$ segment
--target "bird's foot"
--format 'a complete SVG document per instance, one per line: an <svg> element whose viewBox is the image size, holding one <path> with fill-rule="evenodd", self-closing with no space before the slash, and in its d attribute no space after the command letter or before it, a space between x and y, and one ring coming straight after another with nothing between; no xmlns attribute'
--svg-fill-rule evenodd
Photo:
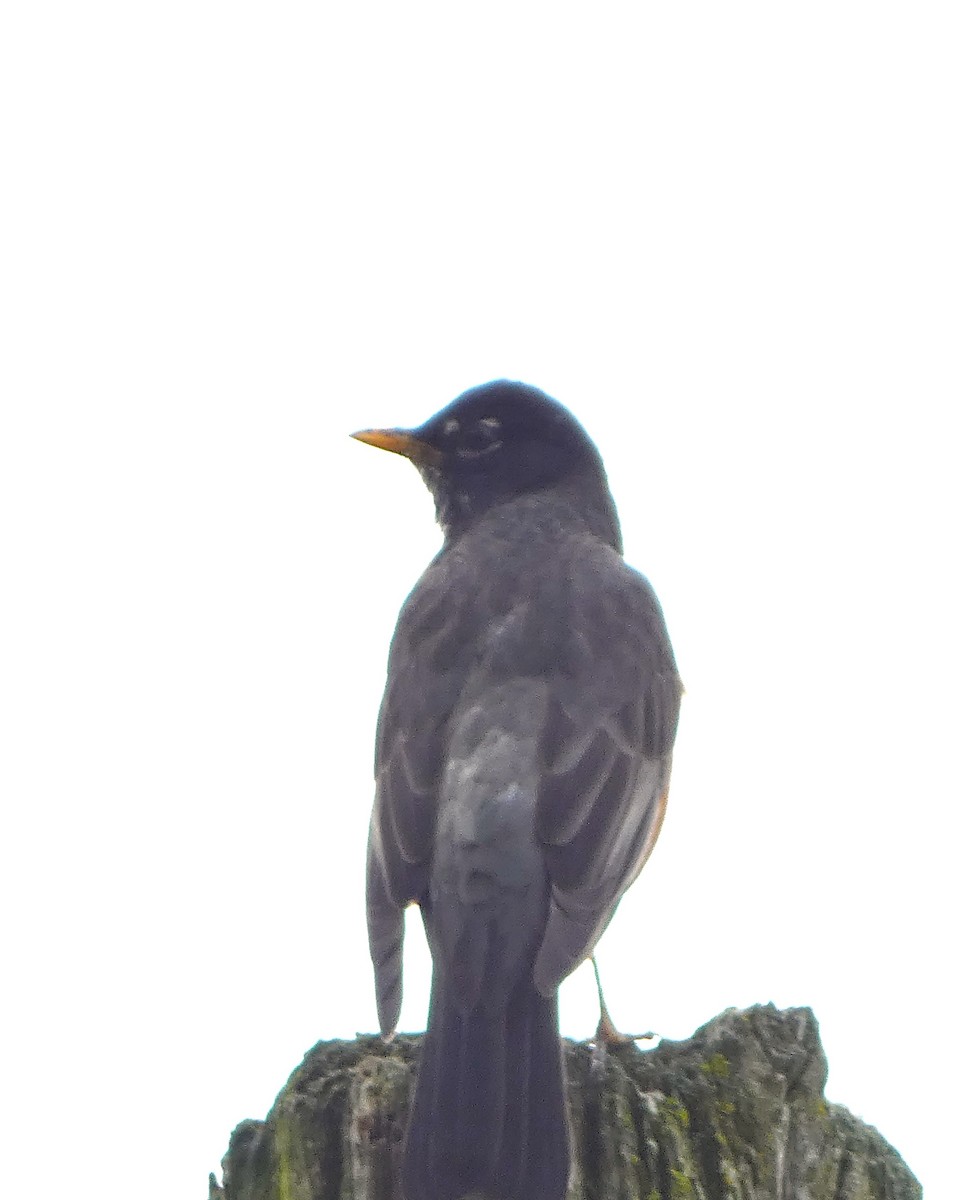
<svg viewBox="0 0 960 1200"><path fill-rule="evenodd" d="M595 1035L595 1043L599 1045L616 1046L656 1039L659 1035L653 1031L641 1033L625 1033L620 1031L613 1022L604 1004Z"/></svg>
<svg viewBox="0 0 960 1200"><path fill-rule="evenodd" d="M650 1031L638 1034L621 1032L613 1022L606 1004L595 956L591 955L591 962L593 967L598 994L600 1016L594 1040L596 1047L606 1047L623 1045L642 1040L654 1040L658 1035L654 1032Z"/></svg>

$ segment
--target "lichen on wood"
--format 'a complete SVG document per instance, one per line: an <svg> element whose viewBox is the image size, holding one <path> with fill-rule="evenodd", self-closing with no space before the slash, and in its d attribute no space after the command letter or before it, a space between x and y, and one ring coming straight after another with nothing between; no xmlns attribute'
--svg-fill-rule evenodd
<svg viewBox="0 0 960 1200"><path fill-rule="evenodd" d="M876 1131L823 1097L827 1066L814 1015L805 1007L780 1011L771 1005L723 1012L685 1041L664 1041L648 1052L629 1044L599 1052L591 1044L566 1042L569 1106L575 1165L567 1200L921 1200L921 1187L895 1150ZM399 1037L387 1044L377 1037L361 1037L354 1041L319 1042L292 1074L265 1121L244 1121L234 1130L223 1164L223 1184L210 1177L210 1200L403 1200L398 1181L405 1118L413 1084L420 1037Z"/></svg>

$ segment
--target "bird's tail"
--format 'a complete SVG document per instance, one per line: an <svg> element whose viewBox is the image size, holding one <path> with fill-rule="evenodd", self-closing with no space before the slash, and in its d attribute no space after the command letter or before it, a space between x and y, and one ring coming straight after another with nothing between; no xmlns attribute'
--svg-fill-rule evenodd
<svg viewBox="0 0 960 1200"><path fill-rule="evenodd" d="M563 1200L567 1189L570 1161L562 1054L558 1026L556 994L544 998L527 979L517 986L505 1008L480 1006L463 1014L452 1001L452 989L434 976L428 1029L420 1055L415 1095L407 1132L403 1177L406 1200L457 1200L477 1194L492 1200Z"/></svg>

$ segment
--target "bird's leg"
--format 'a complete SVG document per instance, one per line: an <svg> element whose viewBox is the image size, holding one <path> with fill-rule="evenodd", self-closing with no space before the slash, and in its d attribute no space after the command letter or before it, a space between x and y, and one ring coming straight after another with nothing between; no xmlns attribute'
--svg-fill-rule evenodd
<svg viewBox="0 0 960 1200"><path fill-rule="evenodd" d="M595 1039L598 1046L622 1045L640 1040L649 1040L655 1038L656 1034L652 1032L637 1034L621 1033L613 1022L606 1004L595 955L591 954L590 958L594 972L598 994L600 1013Z"/></svg>

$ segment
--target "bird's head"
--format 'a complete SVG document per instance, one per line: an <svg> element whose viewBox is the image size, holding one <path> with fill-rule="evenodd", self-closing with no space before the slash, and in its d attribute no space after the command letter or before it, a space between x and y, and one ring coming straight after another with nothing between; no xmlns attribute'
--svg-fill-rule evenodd
<svg viewBox="0 0 960 1200"><path fill-rule="evenodd" d="M563 406L533 386L510 381L495 381L469 390L416 429L369 429L353 434L358 440L406 456L416 465L435 499L437 516L449 543L491 508L524 495L555 489L565 491L597 534L620 549L619 526L599 452L581 425Z"/></svg>

